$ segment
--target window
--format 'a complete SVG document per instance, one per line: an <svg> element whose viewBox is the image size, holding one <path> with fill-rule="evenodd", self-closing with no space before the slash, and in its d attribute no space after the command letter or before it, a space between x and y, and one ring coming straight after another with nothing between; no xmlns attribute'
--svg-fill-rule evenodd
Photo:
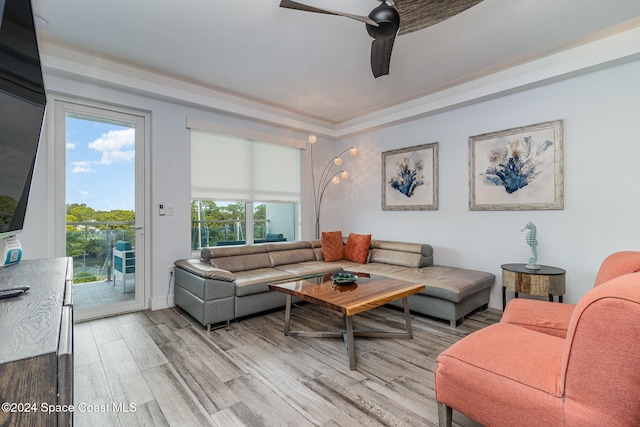
<svg viewBox="0 0 640 427"><path fill-rule="evenodd" d="M300 196L299 187L299 153L297 148L191 129L191 134L192 250L196 251L202 247L296 240L296 219Z"/></svg>
<svg viewBox="0 0 640 427"><path fill-rule="evenodd" d="M192 200L192 251L196 251L204 247L235 245L239 244L287 241L295 240L296 203L215 201ZM253 224L253 236L252 240L247 239L247 223ZM252 219L247 219L247 212L253 212Z"/></svg>

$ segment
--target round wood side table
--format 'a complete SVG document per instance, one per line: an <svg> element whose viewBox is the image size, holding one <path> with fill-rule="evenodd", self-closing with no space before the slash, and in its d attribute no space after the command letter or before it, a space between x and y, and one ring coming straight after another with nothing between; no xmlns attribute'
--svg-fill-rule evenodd
<svg viewBox="0 0 640 427"><path fill-rule="evenodd" d="M565 270L560 268L542 265L540 269L527 269L525 263L501 264L502 274L502 290L503 310L505 309L506 303L506 288L514 292L517 299L519 293L541 296L549 296L549 301L554 302L553 296L557 296L561 304L565 291Z"/></svg>

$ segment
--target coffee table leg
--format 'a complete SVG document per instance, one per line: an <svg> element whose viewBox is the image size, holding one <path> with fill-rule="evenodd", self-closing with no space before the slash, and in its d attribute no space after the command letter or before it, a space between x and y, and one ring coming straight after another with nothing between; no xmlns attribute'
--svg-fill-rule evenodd
<svg viewBox="0 0 640 427"><path fill-rule="evenodd" d="M291 305L292 299L291 295L287 294L286 295L285 317L284 328L284 335L288 337L290 329L290 325Z"/></svg>
<svg viewBox="0 0 640 427"><path fill-rule="evenodd" d="M352 321L352 317L345 314L343 316L346 331L342 332L300 331L290 331L291 296L287 294L286 296L285 317L284 334L288 336L299 336L314 337L335 338L342 337L348 354L349 362L349 366L351 370L356 370L355 349L355 337L382 338L409 339L413 338L409 305L407 296L403 298L403 303L406 327L406 332L398 333L400 332L363 330L354 331Z"/></svg>
<svg viewBox="0 0 640 427"><path fill-rule="evenodd" d="M355 363L355 346L353 328L352 320L352 316L346 316L346 341L349 359L349 366L351 370L356 370Z"/></svg>
<svg viewBox="0 0 640 427"><path fill-rule="evenodd" d="M408 338L412 339L413 338L411 322L409 305L408 302L408 298L404 296L403 300L404 314L405 314L406 328Z"/></svg>

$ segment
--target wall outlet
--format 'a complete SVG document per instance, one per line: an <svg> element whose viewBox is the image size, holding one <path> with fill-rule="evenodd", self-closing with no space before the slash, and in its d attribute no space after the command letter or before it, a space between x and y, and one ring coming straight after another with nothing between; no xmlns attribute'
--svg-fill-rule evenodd
<svg viewBox="0 0 640 427"><path fill-rule="evenodd" d="M172 265L168 267L168 275L171 276L174 274L174 266Z"/></svg>

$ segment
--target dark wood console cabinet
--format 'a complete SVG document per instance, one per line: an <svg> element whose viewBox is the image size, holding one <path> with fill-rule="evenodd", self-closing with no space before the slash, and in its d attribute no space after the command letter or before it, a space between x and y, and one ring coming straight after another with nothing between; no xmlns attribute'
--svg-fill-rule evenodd
<svg viewBox="0 0 640 427"><path fill-rule="evenodd" d="M0 299L0 401L3 405L0 411L0 426L73 426L73 412L69 411L69 405L73 405L73 331L72 258L57 258L41 260L26 260L0 269L0 288L30 286L29 290L16 298Z"/></svg>

